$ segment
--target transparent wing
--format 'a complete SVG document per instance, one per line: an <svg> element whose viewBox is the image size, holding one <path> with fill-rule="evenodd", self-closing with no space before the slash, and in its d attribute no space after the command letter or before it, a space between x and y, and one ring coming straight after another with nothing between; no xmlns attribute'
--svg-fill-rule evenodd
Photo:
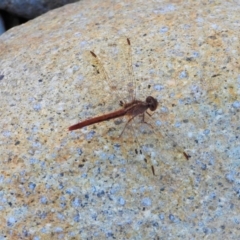
<svg viewBox="0 0 240 240"><path fill-rule="evenodd" d="M125 93L125 101L130 102L136 99L136 80L134 76L133 68L132 63L132 48L131 43L129 38L125 37L121 37L120 39L119 37L119 49L118 62L118 66L121 70L120 74L121 82L123 82L123 86L121 90Z"/></svg>
<svg viewBox="0 0 240 240"><path fill-rule="evenodd" d="M91 95L91 102L95 106L94 110L95 114L93 115L105 114L111 111L116 110L120 108L120 100L119 92L117 87L116 82L114 82L112 78L110 79L108 72L105 67L103 63L104 61L97 55L92 51L84 51L83 56L85 62L85 67L89 69L86 77L89 82L89 86L88 90Z"/></svg>

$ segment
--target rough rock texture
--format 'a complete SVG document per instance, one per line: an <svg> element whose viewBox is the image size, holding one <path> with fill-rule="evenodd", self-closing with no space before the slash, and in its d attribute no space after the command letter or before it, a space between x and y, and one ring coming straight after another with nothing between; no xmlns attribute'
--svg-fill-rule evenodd
<svg viewBox="0 0 240 240"><path fill-rule="evenodd" d="M239 167L240 153L240 112L239 15L240 7L236 2L202 1L161 1L120 1L85 1L63 7L7 32L0 37L0 65L1 113L0 150L1 154L0 181L0 239L188 239L240 239L240 215L239 209L240 187ZM115 120L101 123L72 132L66 130L69 126L92 116L118 109L120 100L126 102L125 98L133 87L136 91L136 96L142 100L150 94L159 101L159 107L151 117L146 114L145 125L138 117L128 125L122 136L118 137L127 121ZM92 63L88 50L93 50L100 58L109 76L109 81L105 81L96 61ZM132 61L136 82L131 80L127 51L126 36L130 38L132 45ZM153 164L156 176L150 171Z"/></svg>
<svg viewBox="0 0 240 240"><path fill-rule="evenodd" d="M62 6L66 4L71 3L78 1L79 0L33 0L35 1L29 0L1 0L0 3L0 9L10 12L22 17L29 19L36 17L52 9L54 9Z"/></svg>

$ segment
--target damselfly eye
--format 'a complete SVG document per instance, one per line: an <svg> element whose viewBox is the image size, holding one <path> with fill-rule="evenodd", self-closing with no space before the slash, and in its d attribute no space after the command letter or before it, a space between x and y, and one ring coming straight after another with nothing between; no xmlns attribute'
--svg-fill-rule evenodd
<svg viewBox="0 0 240 240"><path fill-rule="evenodd" d="M157 109L158 103L156 99L151 96L148 96L146 99L147 104L148 102L148 106L151 111L155 111Z"/></svg>

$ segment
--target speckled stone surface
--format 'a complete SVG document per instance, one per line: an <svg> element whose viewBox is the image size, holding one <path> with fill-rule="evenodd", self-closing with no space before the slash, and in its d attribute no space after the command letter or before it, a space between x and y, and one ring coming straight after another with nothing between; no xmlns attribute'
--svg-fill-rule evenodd
<svg viewBox="0 0 240 240"><path fill-rule="evenodd" d="M240 177L239 173L240 155L240 75L239 18L240 6L237 1L221 2L217 1L137 1L84 1L55 10L7 32L0 37L0 88L1 99L0 162L0 239L200 239L240 239ZM144 100L147 95L153 95L159 102L159 107L147 121L150 125L140 123L138 119L118 138L124 126L124 121L109 121L72 132L66 130L69 126L87 118L119 108L119 101L124 99L129 83L124 59L122 42L123 36L128 36L132 44L132 62L136 81L137 97ZM87 57L87 50L92 50L99 55L111 81L110 86L101 80L101 74L93 69ZM154 165L156 176L151 172L151 164Z"/></svg>

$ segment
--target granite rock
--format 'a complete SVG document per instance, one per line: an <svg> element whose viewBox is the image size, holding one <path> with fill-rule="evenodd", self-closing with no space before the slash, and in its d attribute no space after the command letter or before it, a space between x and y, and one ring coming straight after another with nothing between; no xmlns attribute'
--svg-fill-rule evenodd
<svg viewBox="0 0 240 240"><path fill-rule="evenodd" d="M83 1L54 10L21 26L12 29L0 36L0 87L1 91L0 172L0 238L15 239L25 238L34 239L201 239L240 239L239 199L240 117L239 13L240 7L236 2L202 1L122 1ZM132 95L132 90L136 90L136 97L141 100L150 95L158 100L159 106L151 117L146 114L145 125L138 116L130 124L119 139L126 122L126 118L103 122L71 132L67 131L69 126L85 119L120 108L119 102L130 100L125 96ZM89 50L94 51L105 67L109 80L104 80L101 69L89 56ZM131 42L131 58L128 57L127 36ZM154 165L155 175L150 169ZM129 75L132 69L135 76Z"/></svg>

